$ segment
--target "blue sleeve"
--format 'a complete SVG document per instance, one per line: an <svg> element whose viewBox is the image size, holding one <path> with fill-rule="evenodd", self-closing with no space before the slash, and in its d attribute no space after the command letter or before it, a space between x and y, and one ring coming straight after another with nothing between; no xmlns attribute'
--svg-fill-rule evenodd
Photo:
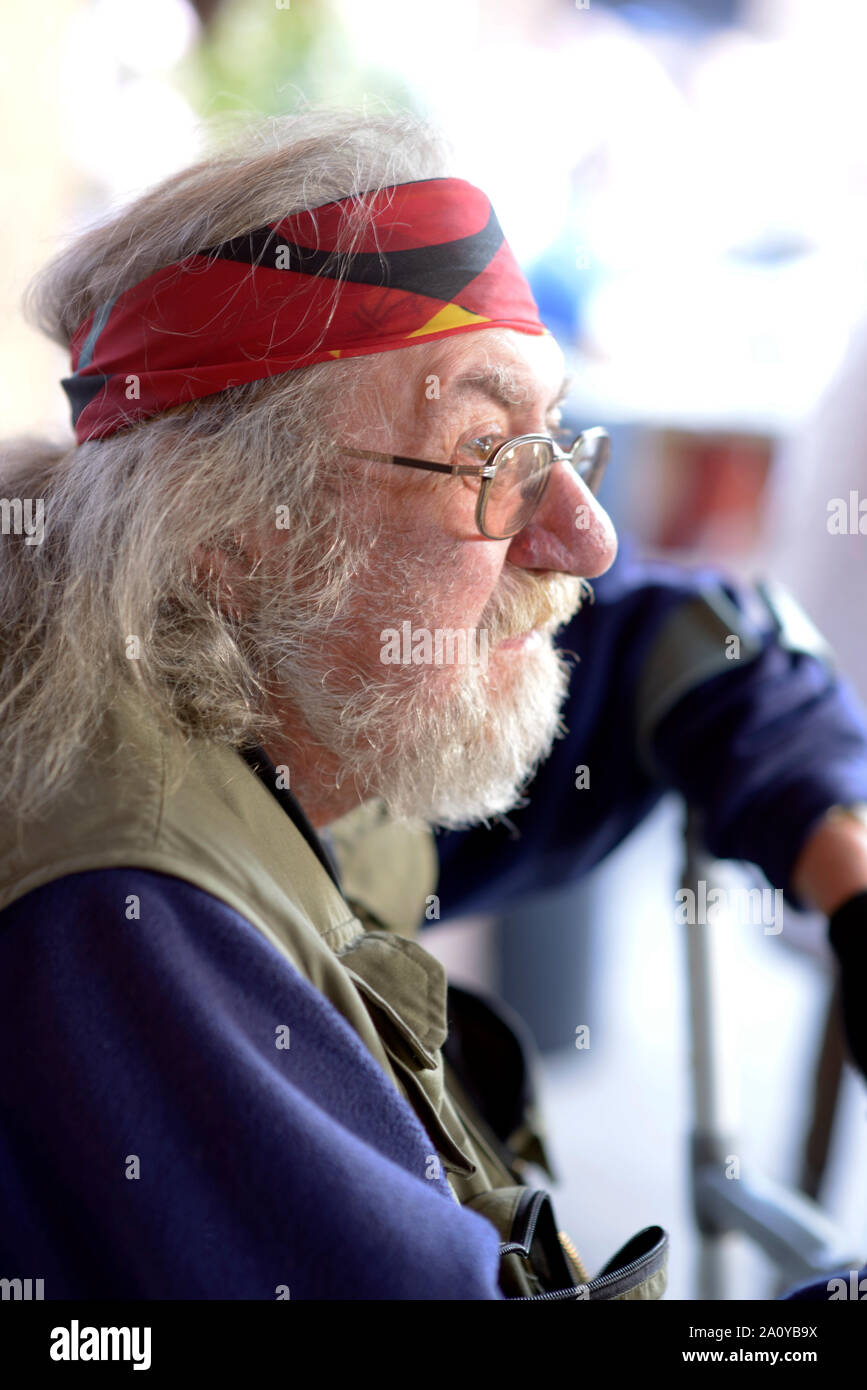
<svg viewBox="0 0 867 1390"><path fill-rule="evenodd" d="M835 1270L820 1278L803 1282L786 1290L779 1296L781 1300L798 1301L817 1301L864 1300L867 1295L867 1264L859 1270L847 1269Z"/></svg>
<svg viewBox="0 0 867 1390"><path fill-rule="evenodd" d="M796 859L812 828L832 805L867 800L867 722L851 687L815 657L786 650L769 637L756 660L713 678L678 704L657 731L656 751L667 783L703 812L703 836L708 849L719 858L747 860L759 865L773 886L781 888L795 905L801 906L790 882Z"/></svg>
<svg viewBox="0 0 867 1390"><path fill-rule="evenodd" d="M851 690L818 660L782 647L771 624L761 634L758 654L703 682L677 702L655 732L653 769L639 750L636 699L639 676L662 623L677 608L708 587L722 584L729 599L746 615L752 608L747 591L714 571L634 560L627 544L609 572L594 582L595 602L581 610L558 635L558 646L577 655L562 718L567 730L529 784L524 801L504 819L489 826L438 833L441 917L497 909L514 898L575 881L605 857L642 821L666 790L676 790L703 813L706 845L717 857L751 860L794 899L789 876L800 849L817 819L834 803L867 799L867 722ZM578 767L589 769L589 786L576 787Z"/></svg>
<svg viewBox="0 0 867 1390"><path fill-rule="evenodd" d="M444 1177L427 1180L424 1170L432 1141L346 1020L248 921L211 896L176 878L139 870L117 869L68 876L32 892L0 913L0 1191L0 1275L45 1280L45 1298L275 1299L283 1286L291 1299L498 1299L498 1237L494 1225L453 1201ZM140 920L126 919L130 894L140 898ZM275 1046L279 1026L289 1026L288 1049Z"/></svg>

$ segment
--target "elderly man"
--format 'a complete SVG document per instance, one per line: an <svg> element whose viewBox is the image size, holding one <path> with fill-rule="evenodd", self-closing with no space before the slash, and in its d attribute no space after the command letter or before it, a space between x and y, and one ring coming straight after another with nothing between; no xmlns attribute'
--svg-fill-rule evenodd
<svg viewBox="0 0 867 1390"><path fill-rule="evenodd" d="M5 490L44 504L45 538L3 537L2 755L7 794L1 837L3 1274L43 1279L46 1298L656 1298L664 1291L667 1236L656 1226L637 1234L592 1281L556 1225L547 1193L527 1183L528 1161L546 1162L515 1036L479 999L454 990L414 934L438 887L452 909L580 872L614 845L668 784L706 808L711 848L756 859L777 884L830 912L854 898L857 919L843 935L862 946L867 837L855 814L826 812L867 798L866 734L845 693L816 659L793 652L772 624L753 624L734 590L675 576L618 570L581 630L579 608L615 557L615 533L594 495L608 454L603 430L556 444L564 365L482 191L448 175L435 135L410 119L307 114L175 177L79 240L42 275L31 303L38 323L71 351L72 447L26 441L6 451ZM584 650L576 672L553 638L562 626ZM573 788L577 762L599 770L584 804ZM727 630L746 643L743 663L721 660ZM506 838L503 816L518 804L519 842ZM637 689L652 716L637 729L632 706ZM663 655L681 631L689 660Z"/></svg>

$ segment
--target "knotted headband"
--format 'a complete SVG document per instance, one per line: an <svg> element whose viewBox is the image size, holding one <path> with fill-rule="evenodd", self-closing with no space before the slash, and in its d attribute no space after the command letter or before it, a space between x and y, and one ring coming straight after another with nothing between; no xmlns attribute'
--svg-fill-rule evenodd
<svg viewBox="0 0 867 1390"><path fill-rule="evenodd" d="M328 360L378 353L485 327L504 327L535 334L546 333L531 293L484 193L462 179L440 178L401 184L306 211L249 232L159 270L100 307L77 328L71 342L72 375L61 382L70 400L78 442L104 437L139 420L234 386ZM365 204L371 219L349 253L344 251L348 204Z"/></svg>

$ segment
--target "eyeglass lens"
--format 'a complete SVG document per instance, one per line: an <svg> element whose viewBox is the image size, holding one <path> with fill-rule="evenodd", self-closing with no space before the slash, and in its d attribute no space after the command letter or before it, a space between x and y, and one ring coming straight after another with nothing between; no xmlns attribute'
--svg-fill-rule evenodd
<svg viewBox="0 0 867 1390"><path fill-rule="evenodd" d="M488 490L485 508L485 530L503 537L517 533L529 520L536 508L546 485L552 460L551 446L543 442L526 442L511 447L498 456L497 470Z"/></svg>
<svg viewBox="0 0 867 1390"><path fill-rule="evenodd" d="M596 495L610 455L610 439L607 433L593 429L580 436L573 447L571 458L572 464L590 491Z"/></svg>
<svg viewBox="0 0 867 1390"><path fill-rule="evenodd" d="M513 446L498 456L496 473L489 487L485 504L483 523L487 534L503 538L516 534L529 522L538 505L547 483L554 457L553 449L547 441L528 441ZM610 442L606 434L589 432L577 440L569 457L574 468L592 493L596 493L610 453Z"/></svg>

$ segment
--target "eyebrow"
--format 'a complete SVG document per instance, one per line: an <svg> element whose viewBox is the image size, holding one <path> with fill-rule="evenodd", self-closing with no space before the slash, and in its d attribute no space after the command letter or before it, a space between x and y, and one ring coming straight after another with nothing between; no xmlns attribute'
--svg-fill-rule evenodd
<svg viewBox="0 0 867 1390"><path fill-rule="evenodd" d="M513 373L507 367L494 367L484 371L467 372L451 381L443 393L442 399L452 398L456 395L483 395L508 410L527 403L527 393L519 386ZM568 373L564 378L556 394L546 407L546 411L552 410L567 397L573 379Z"/></svg>

